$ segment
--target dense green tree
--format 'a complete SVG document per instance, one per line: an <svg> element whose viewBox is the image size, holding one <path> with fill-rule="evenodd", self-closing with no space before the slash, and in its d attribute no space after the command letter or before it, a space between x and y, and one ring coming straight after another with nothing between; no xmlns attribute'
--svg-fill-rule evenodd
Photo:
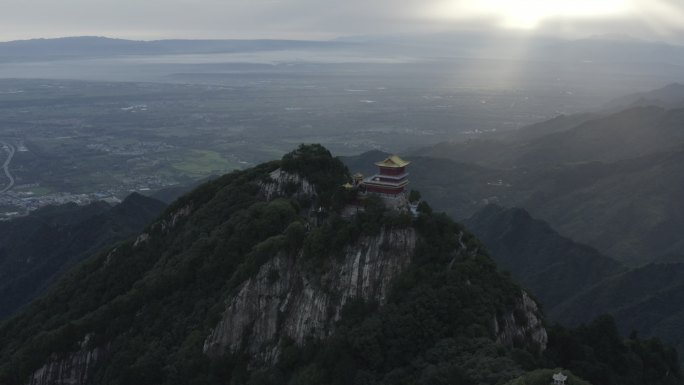
<svg viewBox="0 0 684 385"><path fill-rule="evenodd" d="M409 200L412 204L421 200L421 195L419 191L415 190L411 190L409 194Z"/></svg>

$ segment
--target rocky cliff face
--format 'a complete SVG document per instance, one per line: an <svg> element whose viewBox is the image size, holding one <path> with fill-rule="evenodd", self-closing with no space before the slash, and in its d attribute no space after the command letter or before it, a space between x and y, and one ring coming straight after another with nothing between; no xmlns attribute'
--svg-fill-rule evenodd
<svg viewBox="0 0 684 385"><path fill-rule="evenodd" d="M257 275L243 284L236 295L227 304L223 317L205 341L204 352L214 356L229 352L236 352L245 346L249 353L259 358L266 364L274 364L279 356L278 343L282 338L289 338L301 346L309 336L321 340L334 332L335 322L339 320L341 309L350 298L360 298L384 304L390 282L408 266L414 253L418 235L413 228L397 230L384 229L376 236L364 236L345 249L341 259L329 258L333 263L322 277L312 277L301 254L291 259L281 253L262 266ZM534 346L541 350L546 347L547 337L537 304L523 291L513 310L494 321L494 330L498 342L508 345ZM296 194L311 196L316 194L314 187L306 180L297 175L289 174L278 169L270 174L270 180L260 183L261 192L268 201L276 197ZM465 245L461 242L461 248L465 249Z"/></svg>
<svg viewBox="0 0 684 385"><path fill-rule="evenodd" d="M542 321L541 313L535 301L531 299L527 293L523 291L520 298L516 300L514 308L509 312L501 316L495 316L493 324L497 342L510 346L530 346L535 348L539 351L545 350L548 340L547 332L543 326Z"/></svg>
<svg viewBox="0 0 684 385"><path fill-rule="evenodd" d="M277 169L269 174L269 180L258 182L262 193L266 200L270 200L276 197L283 196L297 195L310 197L316 195L316 191L314 185L304 178L295 174L288 173L280 169Z"/></svg>
<svg viewBox="0 0 684 385"><path fill-rule="evenodd" d="M54 354L47 363L33 373L26 385L83 385L91 383L90 376L94 366L104 353L103 348L85 349L89 338L87 336L81 344L81 350L64 356Z"/></svg>
<svg viewBox="0 0 684 385"><path fill-rule="evenodd" d="M323 276L317 278L311 275L301 257L293 259L280 254L262 266L258 274L242 285L237 295L229 301L222 319L205 342L204 351L209 354L217 355L227 351L235 351L246 345L247 350L268 363L274 363L278 356L278 341L286 336L301 345L307 337L324 338L332 333L335 323L340 317L340 311L349 299L354 298L376 301L381 304L385 301L390 283L409 264L416 245L416 234L413 228L398 230L382 230L377 236L363 237L345 249L342 258L335 260Z"/></svg>

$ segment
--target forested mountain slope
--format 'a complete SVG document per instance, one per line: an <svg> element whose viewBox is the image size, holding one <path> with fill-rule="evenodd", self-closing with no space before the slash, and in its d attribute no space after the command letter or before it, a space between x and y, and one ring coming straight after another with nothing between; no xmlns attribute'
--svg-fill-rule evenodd
<svg viewBox="0 0 684 385"><path fill-rule="evenodd" d="M618 320L618 325L622 333L638 332L641 336L654 336L662 339L684 352L684 312L681 307L684 302L684 264L652 264L609 278L569 299L554 309L554 317L561 318L568 325L576 325L586 322L599 313L610 313Z"/></svg>
<svg viewBox="0 0 684 385"><path fill-rule="evenodd" d="M616 261L604 256L593 248L580 244L562 236L555 231L545 222L532 218L525 210L517 208L507 209L490 204L465 221L464 225L478 237L486 246L492 257L501 268L510 272L514 278L532 292L542 303L546 312L553 314L554 308L583 290L627 269ZM585 320L590 321L603 312Z"/></svg>
<svg viewBox="0 0 684 385"><path fill-rule="evenodd" d="M386 209L379 199L369 198L364 202L364 211L353 216L341 216L338 211L356 198L339 186L350 178L346 168L321 146L302 146L279 161L236 172L208 182L174 203L135 240L125 242L88 259L47 294L0 327L0 383L5 384L287 384L445 384L504 383L537 368L567 367L583 378L603 384L680 383L681 375L674 351L661 345L620 339L609 321L574 330L557 329L548 337L538 305L490 260L479 241L443 214L434 214L426 204L418 215ZM653 360L659 364L654 374L645 370ZM579 349L565 350L567 343Z"/></svg>
<svg viewBox="0 0 684 385"><path fill-rule="evenodd" d="M624 336L633 333L647 337L658 337L682 350L684 346L684 314L681 309L684 302L684 263L651 264L635 269L629 269L589 247L575 242L558 234L547 223L531 217L525 210L517 208L507 209L492 205L484 208L466 221L465 226L484 242L492 257L501 268L505 269L540 301L546 314L552 319L568 326L575 326L590 322L602 314L609 314L616 319L616 327Z"/></svg>
<svg viewBox="0 0 684 385"><path fill-rule="evenodd" d="M69 268L104 247L125 239L139 232L162 212L166 205L159 201L136 194L132 194L121 203L113 207L103 202L98 202L85 206L70 204L43 208L26 216L5 222L0 222L0 318L7 317L41 293L63 273Z"/></svg>

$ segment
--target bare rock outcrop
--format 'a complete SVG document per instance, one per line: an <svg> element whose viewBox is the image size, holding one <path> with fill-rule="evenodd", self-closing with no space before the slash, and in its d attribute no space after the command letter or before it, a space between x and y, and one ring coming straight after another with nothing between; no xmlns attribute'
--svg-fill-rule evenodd
<svg viewBox="0 0 684 385"><path fill-rule="evenodd" d="M88 335L81 343L81 349L66 355L61 355L53 354L45 364L31 375L27 385L84 385L92 383L90 376L95 365L101 359L105 352L103 348L86 349L89 338Z"/></svg>
<svg viewBox="0 0 684 385"><path fill-rule="evenodd" d="M501 316L494 318L494 330L497 338L497 342L510 346L533 346L539 351L545 350L548 340L547 332L543 325L541 313L536 302L524 291L522 291L520 298L516 300L514 308L509 312Z"/></svg>
<svg viewBox="0 0 684 385"><path fill-rule="evenodd" d="M262 194L267 201L271 200L276 197L298 195L308 196L310 197L316 195L316 191L315 186L306 179L299 175L286 172L280 169L277 169L269 174L269 180L259 182L259 186Z"/></svg>
<svg viewBox="0 0 684 385"><path fill-rule="evenodd" d="M246 346L248 351L268 363L274 363L278 355L278 341L284 337L289 338L302 345L307 337L324 338L333 332L335 323L340 317L340 311L350 298L361 298L382 303L386 300L390 282L409 265L416 243L416 234L413 228L394 230L383 229L377 236L364 236L345 249L342 258L334 259L327 272L321 277L312 277L299 258L289 258L281 254L264 264L257 275L242 285L237 295L229 301L222 319L205 341L204 351L211 355L217 355Z"/></svg>

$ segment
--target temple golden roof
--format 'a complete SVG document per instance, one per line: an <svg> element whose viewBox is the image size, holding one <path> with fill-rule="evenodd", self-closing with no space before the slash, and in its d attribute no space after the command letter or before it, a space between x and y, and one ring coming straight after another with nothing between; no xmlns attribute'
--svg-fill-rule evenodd
<svg viewBox="0 0 684 385"><path fill-rule="evenodd" d="M346 184L342 185L343 188L348 189L352 189L353 187L354 186L349 183L344 183Z"/></svg>
<svg viewBox="0 0 684 385"><path fill-rule="evenodd" d="M352 178L357 179L363 179L364 177L364 175L362 173L358 172L352 176L354 177Z"/></svg>
<svg viewBox="0 0 684 385"><path fill-rule="evenodd" d="M400 157L396 155L392 155L382 161L378 162L374 164L381 167L396 168L404 167L411 163L410 161L406 161L400 158Z"/></svg>

